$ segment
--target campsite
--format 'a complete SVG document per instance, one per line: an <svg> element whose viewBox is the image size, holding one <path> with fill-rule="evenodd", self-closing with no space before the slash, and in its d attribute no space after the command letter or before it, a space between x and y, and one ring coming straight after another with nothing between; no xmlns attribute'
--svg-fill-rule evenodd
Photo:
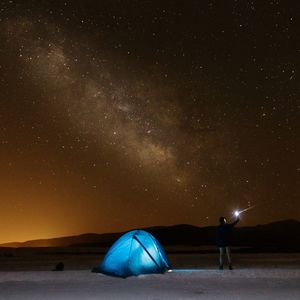
<svg viewBox="0 0 300 300"><path fill-rule="evenodd" d="M234 270L229 270L226 264L224 270L218 270L218 253L213 238L216 227L200 228L188 225L148 228L120 233L104 234L88 234L61 238L37 240L0 246L0 300L50 299L176 299L299 299L300 291L300 263L299 240L293 239L293 235L285 235L285 247L279 247L276 238L279 227L282 232L291 232L290 228L294 228L294 234L298 232L300 224L295 221L284 221L248 228L237 228L235 242L232 248ZM63 264L65 270L54 272L55 266ZM268 237L264 243L262 237ZM260 243L260 248L254 247Z"/></svg>
<svg viewBox="0 0 300 300"><path fill-rule="evenodd" d="M181 247L175 248L181 252L167 255L172 266L179 271L162 274L154 274L129 277L125 279L91 272L92 267L97 266L102 262L106 249L97 247L89 248L73 247L65 248L28 248L7 250L0 248L0 300L22 300L57 299L61 300L82 299L129 299L223 299L289 299L294 300L299 299L300 291L299 283L300 279L300 253L270 253L254 254L236 253L234 257L236 269L232 271L227 270L219 271L216 266L217 253L194 253L201 248ZM65 272L52 272L53 267L58 261L63 261L65 265Z"/></svg>
<svg viewBox="0 0 300 300"><path fill-rule="evenodd" d="M50 299L178 299L299 299L300 291L300 254L297 248L292 247L274 251L258 249L244 248L237 246L233 247L234 270L225 269L220 271L217 267L218 253L215 245L201 245L200 231L203 237L203 242L207 243L205 232L212 232L211 228L197 228L190 226L178 226L167 228L148 229L156 233L155 236L144 230L135 230L123 233L98 236L95 244L95 235L76 236L57 239L26 242L27 247L10 248L6 247L0 248L0 300ZM169 236L169 243L171 242L170 236L184 236L177 231L185 231L185 244L166 244L162 246L156 238L167 241L162 238ZM278 223L261 226L258 231L252 230L252 241L268 228L270 238L272 229L278 228ZM59 262L64 265L64 271L53 272L53 267ZM52 243L64 245L60 247L35 247L39 244L43 245ZM290 226L291 222L282 222L281 229ZM84 244L75 246L66 244L80 241ZM95 245L87 246L89 240L94 241ZM198 246L195 239L198 235ZM96 245L102 242L102 246Z"/></svg>

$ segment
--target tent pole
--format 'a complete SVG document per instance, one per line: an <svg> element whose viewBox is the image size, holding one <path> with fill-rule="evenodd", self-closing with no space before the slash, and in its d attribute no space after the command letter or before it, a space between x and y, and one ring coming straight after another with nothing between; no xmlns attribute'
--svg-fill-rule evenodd
<svg viewBox="0 0 300 300"><path fill-rule="evenodd" d="M160 267L157 263L153 257L149 252L144 246L138 238L134 235L133 238L139 243L149 256L158 268L160 268Z"/></svg>

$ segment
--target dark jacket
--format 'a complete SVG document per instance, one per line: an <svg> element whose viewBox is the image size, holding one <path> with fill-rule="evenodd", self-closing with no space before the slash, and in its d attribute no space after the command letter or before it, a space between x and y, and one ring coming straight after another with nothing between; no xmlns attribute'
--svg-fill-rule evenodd
<svg viewBox="0 0 300 300"><path fill-rule="evenodd" d="M225 223L221 224L217 227L216 236L216 243L218 247L225 247L229 246L232 240L232 230L235 225L239 222L239 220L238 218L235 222L231 223Z"/></svg>

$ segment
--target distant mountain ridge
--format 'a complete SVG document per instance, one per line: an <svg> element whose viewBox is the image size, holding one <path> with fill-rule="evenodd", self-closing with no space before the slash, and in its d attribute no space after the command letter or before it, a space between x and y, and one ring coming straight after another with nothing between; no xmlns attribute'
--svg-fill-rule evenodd
<svg viewBox="0 0 300 300"><path fill-rule="evenodd" d="M285 220L251 227L236 227L234 231L234 241L233 246L244 247L287 249L295 249L300 251L300 222L296 220ZM179 225L142 228L154 235L164 246L171 245L204 246L215 245L215 236L216 226L200 227L184 224ZM107 233L103 234L91 233L47 239L32 240L24 242L17 242L1 244L0 247L70 247L75 246L90 247L97 246L108 247L125 232L118 232L116 233Z"/></svg>

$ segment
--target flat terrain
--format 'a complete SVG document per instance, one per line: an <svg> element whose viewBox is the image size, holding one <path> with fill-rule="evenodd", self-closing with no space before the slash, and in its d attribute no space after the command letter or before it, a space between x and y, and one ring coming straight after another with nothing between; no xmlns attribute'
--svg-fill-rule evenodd
<svg viewBox="0 0 300 300"><path fill-rule="evenodd" d="M101 261L102 257L96 249L92 251L68 249L44 249L40 250L34 249L16 249L12 252L0 250L0 300L25 299L115 299L300 299L300 254L234 254L235 270L231 271L227 270L220 271L216 269L217 256L213 254L170 254L169 258L174 268L173 272L161 275L157 274L123 279L111 277L100 274L91 273L90 269ZM58 261L63 261L65 265L65 272L54 272L50 271Z"/></svg>

